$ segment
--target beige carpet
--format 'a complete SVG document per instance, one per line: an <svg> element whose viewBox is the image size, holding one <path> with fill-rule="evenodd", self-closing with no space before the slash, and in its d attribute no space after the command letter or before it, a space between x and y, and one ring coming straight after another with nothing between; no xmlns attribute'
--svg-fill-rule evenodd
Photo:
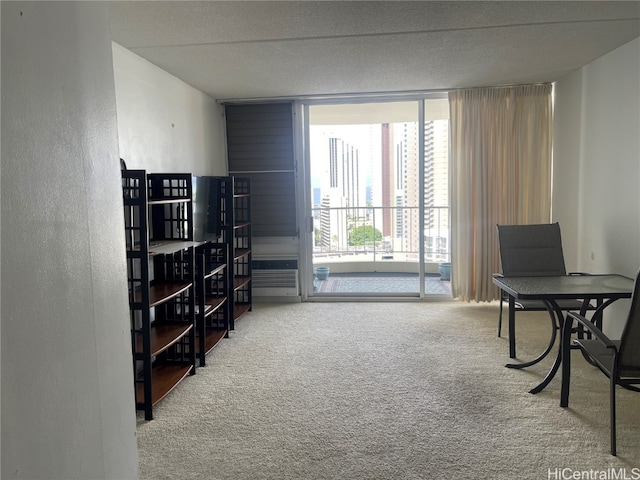
<svg viewBox="0 0 640 480"><path fill-rule="evenodd" d="M619 389L618 458L609 456L608 380L574 352L570 409L559 408L559 376L538 396L527 393L545 374L550 362L519 371L507 369L507 341L496 337L497 304L433 303L313 303L257 306L236 325L236 330L209 355L207 367L199 369L155 409L155 420L147 422L137 417L141 479L314 479L474 479L640 478L640 394ZM543 313L526 313L519 322L519 357L530 358L540 350L547 339L549 323Z"/></svg>

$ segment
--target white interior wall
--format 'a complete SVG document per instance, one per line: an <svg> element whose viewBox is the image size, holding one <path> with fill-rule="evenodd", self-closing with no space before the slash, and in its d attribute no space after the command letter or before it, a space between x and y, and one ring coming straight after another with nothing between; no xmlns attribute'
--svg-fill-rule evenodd
<svg viewBox="0 0 640 480"><path fill-rule="evenodd" d="M1 179L2 255L2 349L2 478L126 479L137 478L136 418L134 409L120 172L119 168L115 96L109 18L106 4L98 2L1 2L2 65L2 175Z"/></svg>
<svg viewBox="0 0 640 480"><path fill-rule="evenodd" d="M553 216L561 225L568 270L596 273L618 273L634 277L640 267L640 151L640 37L624 45L558 81L555 88L554 183ZM608 333L618 335L628 308L629 301L620 301L609 309Z"/></svg>
<svg viewBox="0 0 640 480"><path fill-rule="evenodd" d="M113 48L120 154L130 169L142 169L156 173L192 173L196 175L227 175L226 149L224 131L223 108L215 100L119 45L113 42Z"/></svg>

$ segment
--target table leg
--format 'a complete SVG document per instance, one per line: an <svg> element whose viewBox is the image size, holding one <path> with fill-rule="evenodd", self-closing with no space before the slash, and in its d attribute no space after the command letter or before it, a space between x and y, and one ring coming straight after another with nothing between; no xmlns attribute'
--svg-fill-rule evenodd
<svg viewBox="0 0 640 480"><path fill-rule="evenodd" d="M568 403L570 384L571 360L571 340L573 320L568 317L564 319L561 335L561 340L560 353L562 360L562 373L560 403L560 407L567 407Z"/></svg>
<svg viewBox="0 0 640 480"><path fill-rule="evenodd" d="M543 390L551 381L555 376L562 362L562 344L561 344L553 364L551 368L541 383L529 391L533 394L536 394ZM563 313L555 301L549 301L545 300L544 302L550 315L557 321L556 328L561 329L564 324L563 317L564 319Z"/></svg>
<svg viewBox="0 0 640 480"><path fill-rule="evenodd" d="M560 407L567 407L570 387L571 353L571 342L573 322L565 318L562 311L554 300L545 300L544 302L550 314L554 313L558 321L558 327L561 332L561 338L557 356L552 367L543 380L539 385L530 390L530 393L535 394L540 392L549 384L556 374L562 364L562 369L561 373L562 377L561 384ZM598 306L594 313L597 318L607 306L614 302L618 298L610 298ZM586 310L586 304L581 310L582 315Z"/></svg>
<svg viewBox="0 0 640 480"><path fill-rule="evenodd" d="M548 346L546 348L542 353L532 360L530 361L515 364L513 363L504 365L508 368L519 369L528 367L538 363L548 355L556 341L557 332L559 328L556 322L556 312L548 306L547 307L550 318L551 324L551 335Z"/></svg>
<svg viewBox="0 0 640 480"><path fill-rule="evenodd" d="M508 318L508 322L509 350L509 355L511 359L516 357L515 328L515 298L511 295L509 295Z"/></svg>
<svg viewBox="0 0 640 480"><path fill-rule="evenodd" d="M562 366L562 370L560 402L560 407L568 407L568 403L570 388L571 358L571 338L573 331L573 320L567 316L563 320L561 333L560 352ZM610 304L613 300L609 300L605 305L600 298L597 306L591 321L597 321L602 319L602 311L604 307ZM583 316L586 314L591 298L585 298L579 313ZM582 331L578 332L580 339L582 336Z"/></svg>

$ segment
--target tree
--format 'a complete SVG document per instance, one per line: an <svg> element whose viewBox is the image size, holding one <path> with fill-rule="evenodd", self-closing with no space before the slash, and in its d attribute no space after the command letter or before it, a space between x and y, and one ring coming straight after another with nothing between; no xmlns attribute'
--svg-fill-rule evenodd
<svg viewBox="0 0 640 480"><path fill-rule="evenodd" d="M377 229L370 225L364 225L355 228L350 232L349 237L349 245L354 246L361 246L374 244L382 240L382 233Z"/></svg>

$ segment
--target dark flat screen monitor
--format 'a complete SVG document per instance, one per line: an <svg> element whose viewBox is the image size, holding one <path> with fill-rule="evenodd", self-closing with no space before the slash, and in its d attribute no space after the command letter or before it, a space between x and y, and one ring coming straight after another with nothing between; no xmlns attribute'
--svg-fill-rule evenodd
<svg viewBox="0 0 640 480"><path fill-rule="evenodd" d="M193 199L194 241L217 241L221 234L221 218L220 208L221 204L220 193L220 179L216 177L206 176L193 176Z"/></svg>

